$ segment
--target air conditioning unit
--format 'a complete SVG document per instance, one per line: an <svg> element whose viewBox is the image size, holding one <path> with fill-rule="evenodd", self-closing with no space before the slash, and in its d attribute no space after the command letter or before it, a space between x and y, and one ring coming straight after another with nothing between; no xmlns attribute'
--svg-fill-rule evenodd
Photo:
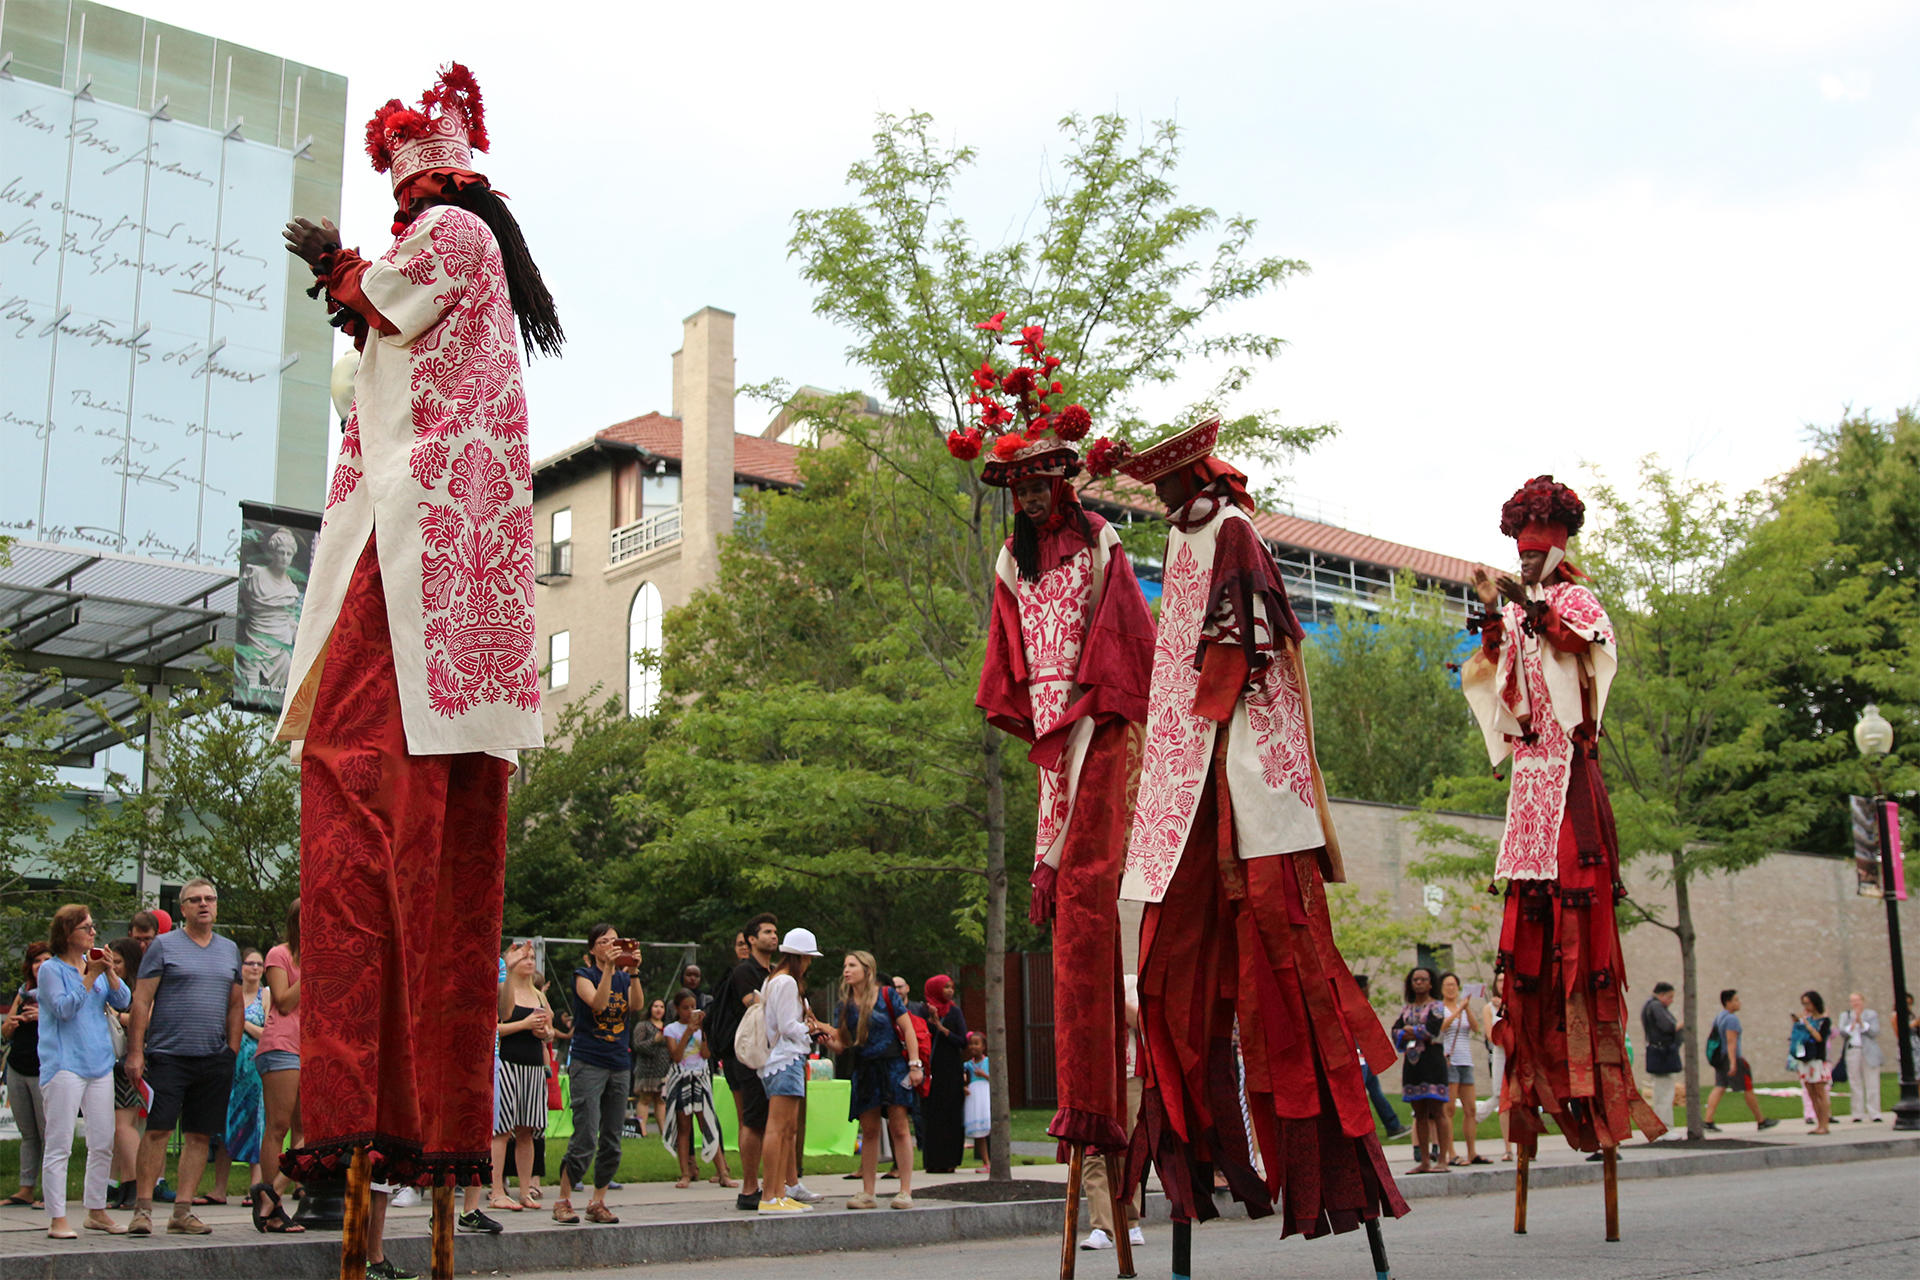
<svg viewBox="0 0 1920 1280"><path fill-rule="evenodd" d="M544 586L568 580L572 575L572 541L554 543L539 543L536 548L536 581Z"/></svg>

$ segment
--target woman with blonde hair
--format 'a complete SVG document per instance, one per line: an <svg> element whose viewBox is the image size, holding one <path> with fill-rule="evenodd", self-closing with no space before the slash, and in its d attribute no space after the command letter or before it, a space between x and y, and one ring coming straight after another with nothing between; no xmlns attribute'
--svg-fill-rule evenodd
<svg viewBox="0 0 1920 1280"><path fill-rule="evenodd" d="M67 1171L75 1124L83 1110L86 1120L87 1161L84 1188L87 1229L122 1235L127 1229L106 1215L107 1185L114 1149L114 1053L104 1013L109 1006L123 1010L131 1005L131 989L114 973L87 906L68 903L52 917L49 939L51 954L37 973L42 1013L39 1035L40 1081L47 1108L42 1188L51 1239L77 1239L67 1220Z"/></svg>
<svg viewBox="0 0 1920 1280"><path fill-rule="evenodd" d="M510 951L507 982L512 1011L499 1022L499 1067L492 1141L492 1209L518 1211L539 1206L532 1194L533 1143L543 1135L547 1120L546 1056L553 1037L552 1012L534 981L536 959L532 946ZM517 1201L508 1196L505 1183L506 1156L509 1139L513 1140L522 1197Z"/></svg>
<svg viewBox="0 0 1920 1280"><path fill-rule="evenodd" d="M862 1191L847 1201L848 1209L876 1209L875 1191L881 1120L885 1119L902 1186L889 1204L896 1209L912 1208L911 1184L913 1169L912 1121L926 1065L919 1059L919 1045L907 1020L908 1011L894 989L878 984L875 959L868 951L850 951L844 962L833 1026L827 1029L829 1045L834 1052L854 1052L849 1117L860 1124L862 1149L861 1168Z"/></svg>

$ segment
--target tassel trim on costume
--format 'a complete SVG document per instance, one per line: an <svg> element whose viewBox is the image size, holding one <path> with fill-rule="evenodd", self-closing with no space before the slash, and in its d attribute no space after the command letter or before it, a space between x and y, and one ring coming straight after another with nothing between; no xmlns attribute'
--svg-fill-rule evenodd
<svg viewBox="0 0 1920 1280"><path fill-rule="evenodd" d="M1049 1124L1046 1132L1060 1142L1059 1158L1064 1161L1071 1147L1085 1147L1100 1153L1122 1153L1129 1148L1128 1136L1111 1116L1075 1108L1060 1107Z"/></svg>
<svg viewBox="0 0 1920 1280"><path fill-rule="evenodd" d="M301 1182L344 1175L356 1149L364 1145L370 1149L373 1182L403 1186L486 1186L491 1176L491 1152L485 1151L467 1153L425 1152L418 1142L377 1134L363 1134L288 1151L281 1163L287 1174Z"/></svg>

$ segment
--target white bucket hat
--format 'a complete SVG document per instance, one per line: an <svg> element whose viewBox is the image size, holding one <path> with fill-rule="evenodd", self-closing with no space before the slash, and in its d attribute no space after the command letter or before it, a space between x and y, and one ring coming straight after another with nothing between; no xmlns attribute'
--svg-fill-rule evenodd
<svg viewBox="0 0 1920 1280"><path fill-rule="evenodd" d="M781 953L817 957L823 954L817 947L815 936L810 930L803 928L794 928L785 935L779 949Z"/></svg>

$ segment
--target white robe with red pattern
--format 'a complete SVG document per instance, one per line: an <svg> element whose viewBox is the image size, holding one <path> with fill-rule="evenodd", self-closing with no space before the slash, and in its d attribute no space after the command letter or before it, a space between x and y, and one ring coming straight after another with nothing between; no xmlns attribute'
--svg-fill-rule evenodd
<svg viewBox="0 0 1920 1280"><path fill-rule="evenodd" d="M370 535L377 545L409 753L426 756L481 751L505 755L543 743L534 618L534 551L527 407L523 393L516 324L499 248L484 221L462 208L438 205L423 213L360 279L365 297L398 332L369 335L359 368L300 622L279 739L303 738L326 649L353 571Z"/></svg>

